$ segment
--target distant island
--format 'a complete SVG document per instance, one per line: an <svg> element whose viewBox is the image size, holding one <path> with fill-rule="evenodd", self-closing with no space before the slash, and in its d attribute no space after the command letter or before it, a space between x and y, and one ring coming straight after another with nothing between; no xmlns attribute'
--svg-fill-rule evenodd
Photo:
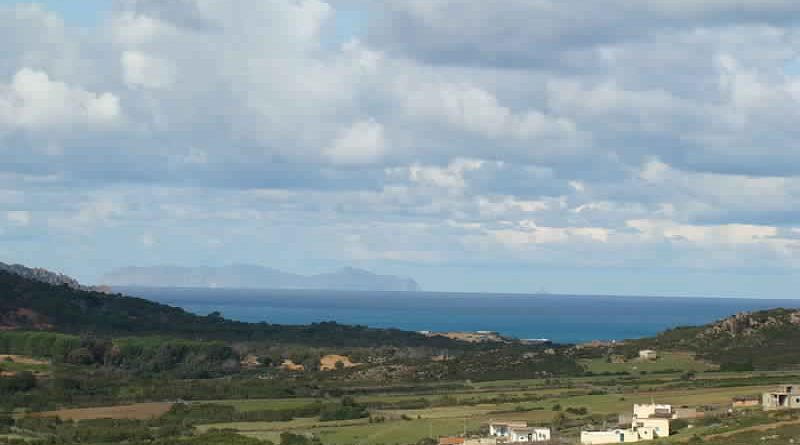
<svg viewBox="0 0 800 445"><path fill-rule="evenodd" d="M115 270L101 277L103 284L113 287L186 287L209 288L290 289L310 289L372 291L421 291L419 284L413 278L388 275L379 275L366 270L349 267L340 269L334 272L314 275L304 275L289 273L266 267L255 265L235 264L230 266L216 267L186 267L174 266L128 267Z"/></svg>

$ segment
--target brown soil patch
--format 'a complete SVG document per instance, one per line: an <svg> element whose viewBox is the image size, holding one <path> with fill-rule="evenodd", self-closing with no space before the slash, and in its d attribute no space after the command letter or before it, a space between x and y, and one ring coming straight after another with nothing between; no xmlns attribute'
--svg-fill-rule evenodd
<svg viewBox="0 0 800 445"><path fill-rule="evenodd" d="M167 413L173 405L172 403L161 402L157 403L144 403L129 405L108 407L77 409L68 409L39 413L34 416L39 417L57 417L63 420L76 420L74 421L101 419L120 419L147 420L159 417Z"/></svg>
<svg viewBox="0 0 800 445"><path fill-rule="evenodd" d="M344 366L344 368L351 368L356 367L361 365L360 363L356 363L352 362L350 358L346 356L331 354L322 357L320 361L320 369L323 371L332 371L337 369L336 364L340 361Z"/></svg>
<svg viewBox="0 0 800 445"><path fill-rule="evenodd" d="M281 368L291 371L297 371L301 372L305 370L305 367L301 364L297 364L292 361L287 359L282 362Z"/></svg>
<svg viewBox="0 0 800 445"><path fill-rule="evenodd" d="M47 361L39 360L29 357L16 355L8 355L0 354L0 364L8 359L10 359L14 362L19 364L28 365L42 366L51 364Z"/></svg>

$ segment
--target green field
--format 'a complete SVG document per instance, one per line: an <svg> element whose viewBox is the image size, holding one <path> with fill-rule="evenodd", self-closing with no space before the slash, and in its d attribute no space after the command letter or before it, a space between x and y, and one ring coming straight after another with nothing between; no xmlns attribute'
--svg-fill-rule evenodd
<svg viewBox="0 0 800 445"><path fill-rule="evenodd" d="M198 428L203 432L213 428L232 428L245 436L277 442L284 431L318 437L324 444L410 444L425 438L460 434L465 430L474 432L492 420L514 420L527 421L533 425L549 425L558 413L554 408L557 404L561 411L584 408L589 412L584 416L568 414L571 425L562 432L567 439L576 439L582 425L588 423L590 416L611 416L630 411L634 403L648 403L652 401L680 406L728 406L734 397L758 393L770 389L773 385L758 385L758 379L752 379L752 386L746 378L741 385L729 387L702 387L717 374L712 373L695 382L686 382L679 373L664 377L654 384L648 375L630 376L628 386L619 386L617 381L606 377L566 379L545 389L545 380L533 380L484 383L446 394L451 405L416 409L373 409L370 413L375 422L368 419L328 422L321 422L317 419L298 419L287 422L245 422L204 425ZM314 399L297 399L216 401L244 410L273 409L277 407L296 407L311 403ZM389 394L357 397L360 403L388 404L423 398L433 401L441 399L443 394ZM685 440L698 433L714 434L736 428L736 424L725 429L703 427L677 435L669 441ZM478 398L513 398L537 397L537 399L502 403L474 403ZM741 429L757 421L752 419L738 424ZM681 362L677 355L665 361L672 364ZM724 380L734 376L726 374L718 374ZM761 373L762 378L771 377L770 373ZM697 362L684 361L688 366Z"/></svg>
<svg viewBox="0 0 800 445"><path fill-rule="evenodd" d="M620 373L624 372L633 373L648 373L673 371L680 372L704 372L717 369L717 367L706 362L697 359L692 355L688 353L676 352L662 352L657 360L651 361L636 359L630 360L623 363L617 363L609 362L604 358L600 358L582 361L587 370L596 374L609 373Z"/></svg>
<svg viewBox="0 0 800 445"><path fill-rule="evenodd" d="M235 400L215 401L201 402L204 403L209 403L227 405L235 407L239 411L246 412L262 410L280 410L304 407L313 404L316 400L312 398L294 398L292 399L255 399Z"/></svg>

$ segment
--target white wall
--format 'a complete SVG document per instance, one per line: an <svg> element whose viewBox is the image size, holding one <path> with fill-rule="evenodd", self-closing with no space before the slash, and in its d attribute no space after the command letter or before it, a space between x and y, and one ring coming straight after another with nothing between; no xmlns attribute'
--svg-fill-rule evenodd
<svg viewBox="0 0 800 445"><path fill-rule="evenodd" d="M658 411L672 411L672 406L663 404L634 404L633 410L634 412L634 418L648 418L654 415Z"/></svg>
<svg viewBox="0 0 800 445"><path fill-rule="evenodd" d="M654 430L656 437L668 437L670 434L670 419L654 418L652 419L638 419L635 421L636 425L646 428L651 428Z"/></svg>
<svg viewBox="0 0 800 445"><path fill-rule="evenodd" d="M532 433L533 436L531 442L540 442L549 441L551 437L551 432L549 428L536 428L532 431L516 430L512 429L511 431L510 438L512 442L529 442L528 434Z"/></svg>
<svg viewBox="0 0 800 445"><path fill-rule="evenodd" d="M619 443L625 443L638 442L639 440L638 434L632 430L616 430L612 431L592 432L581 432L581 444L590 445L595 445Z"/></svg>

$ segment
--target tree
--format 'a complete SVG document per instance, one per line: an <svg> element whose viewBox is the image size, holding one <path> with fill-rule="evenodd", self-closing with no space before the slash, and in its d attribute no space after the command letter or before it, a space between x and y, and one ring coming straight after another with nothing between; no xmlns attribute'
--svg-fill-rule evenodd
<svg viewBox="0 0 800 445"><path fill-rule="evenodd" d="M556 415L553 419L552 424L554 428L554 429L559 430L563 429L565 426L568 420L567 416L562 412L560 412L556 414Z"/></svg>

